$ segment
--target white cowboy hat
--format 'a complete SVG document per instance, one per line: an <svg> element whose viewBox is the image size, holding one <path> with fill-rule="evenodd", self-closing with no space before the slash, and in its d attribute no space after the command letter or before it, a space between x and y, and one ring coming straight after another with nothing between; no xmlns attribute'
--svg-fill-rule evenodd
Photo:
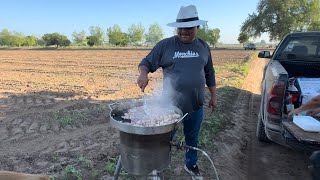
<svg viewBox="0 0 320 180"><path fill-rule="evenodd" d="M185 7L183 6L181 6L177 16L176 22L168 23L167 25L171 27L181 28L185 28L194 27L207 23L207 21L203 20L199 20L198 15L198 13L196 8L194 5L190 5Z"/></svg>

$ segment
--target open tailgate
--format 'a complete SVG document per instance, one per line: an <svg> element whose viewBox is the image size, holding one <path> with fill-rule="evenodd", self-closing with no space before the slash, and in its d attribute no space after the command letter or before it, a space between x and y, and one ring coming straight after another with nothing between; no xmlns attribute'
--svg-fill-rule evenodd
<svg viewBox="0 0 320 180"><path fill-rule="evenodd" d="M318 132L307 132L303 130L294 123L292 122L284 122L282 123L284 128L291 133L291 135L295 137L298 141L305 143L311 144L320 145L320 133Z"/></svg>

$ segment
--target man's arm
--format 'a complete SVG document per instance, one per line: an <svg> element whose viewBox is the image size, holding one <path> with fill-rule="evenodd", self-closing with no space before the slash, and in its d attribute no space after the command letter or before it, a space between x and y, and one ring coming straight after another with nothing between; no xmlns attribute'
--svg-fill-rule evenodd
<svg viewBox="0 0 320 180"><path fill-rule="evenodd" d="M307 112L307 115L314 116L320 113L320 106L319 108L313 109Z"/></svg>
<svg viewBox="0 0 320 180"><path fill-rule="evenodd" d="M145 88L148 84L148 73L152 73L156 71L159 67L162 67L161 56L162 58L163 49L164 45L163 45L167 40L168 39L164 40L166 41L162 40L154 46L154 47L145 58L143 58L138 67L140 75L139 76L137 80L137 83L139 87L140 87L142 92L144 92Z"/></svg>
<svg viewBox="0 0 320 180"><path fill-rule="evenodd" d="M315 108L320 108L320 95L319 95L317 96L316 96L310 100L305 104L302 105L298 108L291 111L288 115L290 117L295 114L297 114L304 111L308 110L317 109Z"/></svg>

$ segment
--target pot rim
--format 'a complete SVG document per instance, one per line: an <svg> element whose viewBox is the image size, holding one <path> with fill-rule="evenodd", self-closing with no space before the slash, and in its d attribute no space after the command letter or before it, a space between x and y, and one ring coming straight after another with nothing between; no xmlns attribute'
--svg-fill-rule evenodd
<svg viewBox="0 0 320 180"><path fill-rule="evenodd" d="M182 111L178 108L174 106L173 107L175 112L179 114L181 118L176 122L174 123L158 126L141 126L133 125L129 123L122 122L116 119L115 120L116 115L122 112L128 111L131 108L141 106L143 102L138 100L138 101L123 102L110 104L109 105L110 110L109 115L112 126L120 130L120 131L133 134L146 135L162 134L165 133L170 132L178 128L178 127L182 122L182 121L187 114L183 115ZM115 105L117 105L115 108L111 107Z"/></svg>

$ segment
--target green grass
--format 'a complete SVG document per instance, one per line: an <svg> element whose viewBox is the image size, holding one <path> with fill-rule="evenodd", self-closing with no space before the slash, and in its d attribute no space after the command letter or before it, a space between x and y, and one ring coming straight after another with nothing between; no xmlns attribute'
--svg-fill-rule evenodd
<svg viewBox="0 0 320 180"><path fill-rule="evenodd" d="M88 178L91 180L95 180L98 178L99 172L94 166L92 160L85 158L82 154L78 159L76 166L70 164L66 166L63 172L63 176L62 179L65 180L81 180L87 178ZM59 178L53 177L57 179ZM81 173L82 172L84 173Z"/></svg>
<svg viewBox="0 0 320 180"><path fill-rule="evenodd" d="M98 175L99 175L99 171L95 168L93 162L89 159L88 159L81 155L78 159L79 162L83 165L84 165L84 167L88 169L89 172L91 172L90 174L91 178L89 178L93 180L97 179Z"/></svg>
<svg viewBox="0 0 320 180"><path fill-rule="evenodd" d="M105 167L105 170L110 174L114 174L115 172L116 167L116 163L117 163L115 159L111 158L113 159L110 159L107 163Z"/></svg>
<svg viewBox="0 0 320 180"><path fill-rule="evenodd" d="M63 110L58 112L54 112L54 118L58 121L60 126L63 127L64 127L68 125L75 125L79 123L80 122L87 120L86 116L85 115L82 111L77 109L75 110L65 110L65 109Z"/></svg>
<svg viewBox="0 0 320 180"><path fill-rule="evenodd" d="M81 156L78 158L79 162L80 162L85 165L86 168L93 169L93 162L91 160L87 159L83 156Z"/></svg>
<svg viewBox="0 0 320 180"><path fill-rule="evenodd" d="M64 179L67 180L71 180L75 179L78 180L82 180L82 176L79 169L78 171L74 166L70 165L68 165L64 170Z"/></svg>
<svg viewBox="0 0 320 180"><path fill-rule="evenodd" d="M51 175L50 177L49 175L50 180L58 180L58 177L54 176L56 175Z"/></svg>
<svg viewBox="0 0 320 180"><path fill-rule="evenodd" d="M70 110L64 109L60 111L56 112L53 113L54 118L59 122L60 127L64 127L68 125L74 126L79 124L83 122L89 121L89 118L90 114L99 114L103 113L106 109L108 107L101 105L90 108L86 107L82 109L74 109Z"/></svg>

